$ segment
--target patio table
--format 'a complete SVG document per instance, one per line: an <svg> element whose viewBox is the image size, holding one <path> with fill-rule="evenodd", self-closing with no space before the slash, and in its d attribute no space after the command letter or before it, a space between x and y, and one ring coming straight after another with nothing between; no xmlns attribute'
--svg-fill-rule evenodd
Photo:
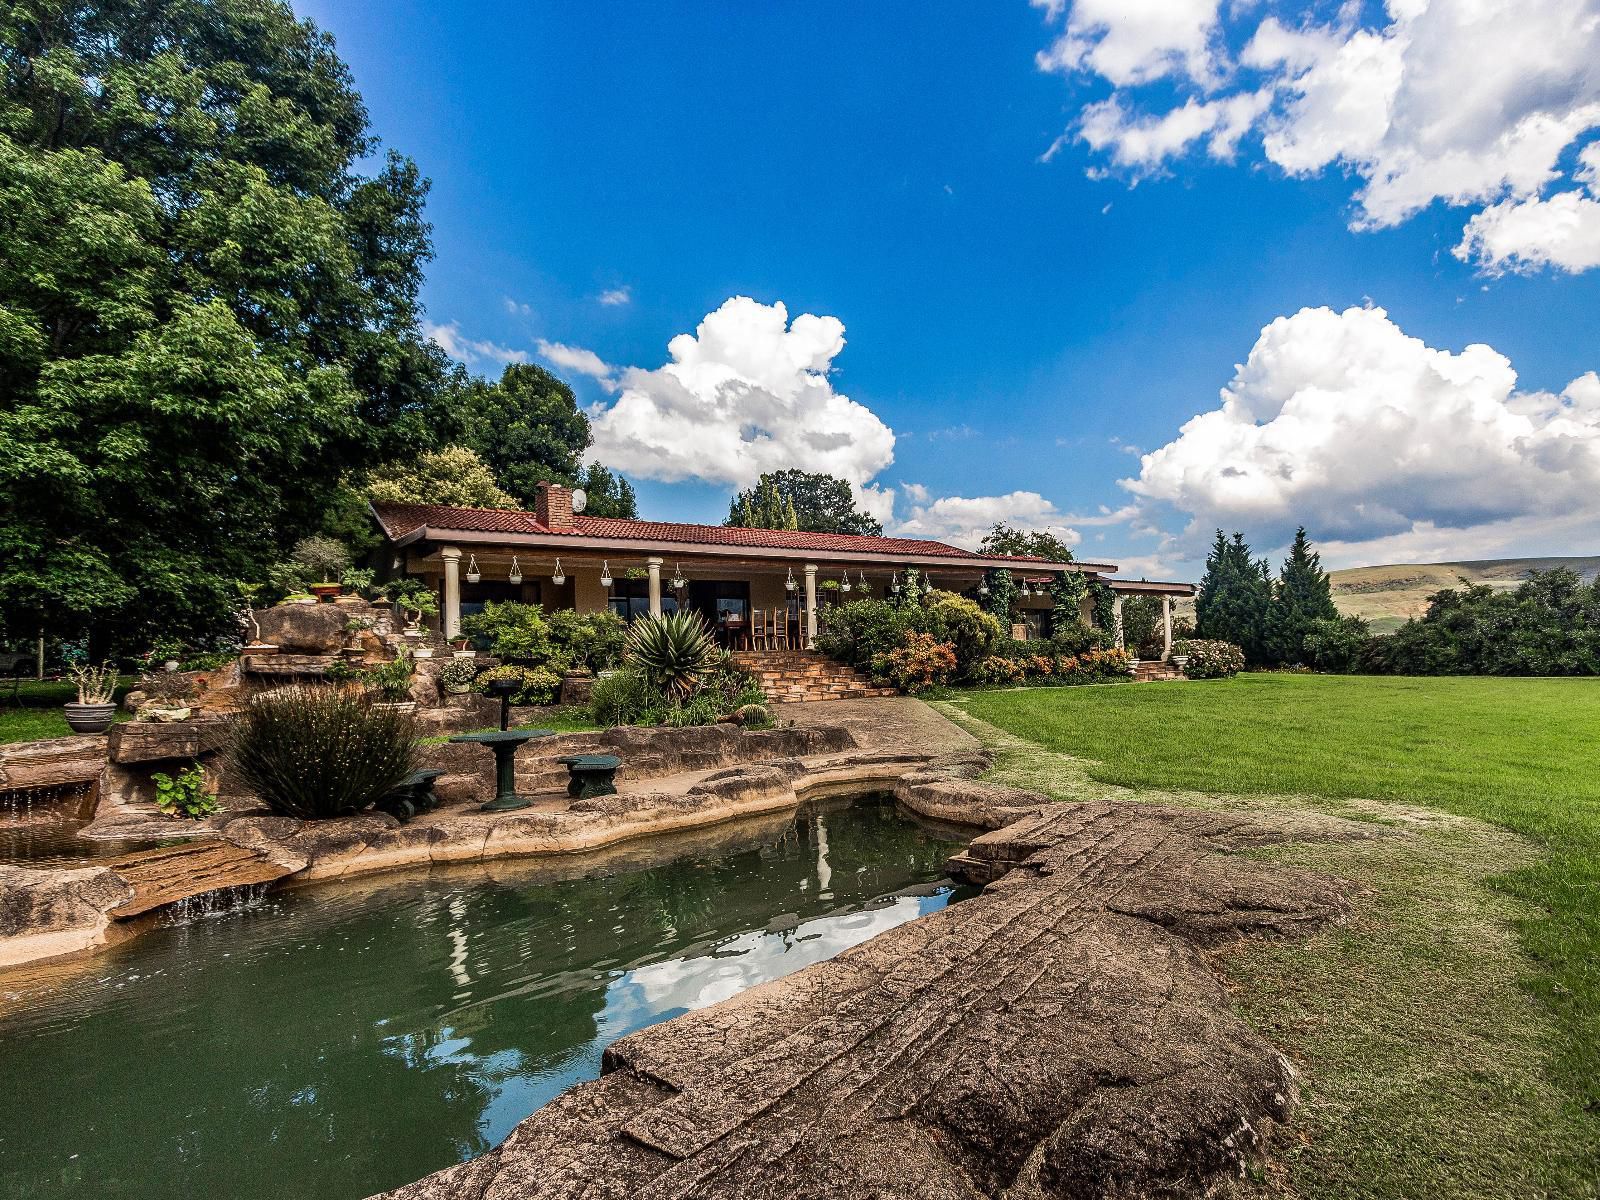
<svg viewBox="0 0 1600 1200"><path fill-rule="evenodd" d="M520 728L514 729L452 736L449 741L460 743L477 743L487 746L495 755L497 790L495 798L481 806L480 811L489 812L509 811L531 806L532 801L516 794L515 761L517 750L528 741L556 735L556 730Z"/></svg>

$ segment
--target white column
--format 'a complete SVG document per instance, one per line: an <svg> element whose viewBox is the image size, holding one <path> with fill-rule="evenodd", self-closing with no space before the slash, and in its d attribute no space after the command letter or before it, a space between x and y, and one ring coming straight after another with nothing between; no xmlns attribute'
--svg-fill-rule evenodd
<svg viewBox="0 0 1600 1200"><path fill-rule="evenodd" d="M1163 638L1164 642L1162 660L1165 661L1170 657L1173 638L1172 603L1170 596L1163 596L1162 602L1163 606Z"/></svg>
<svg viewBox="0 0 1600 1200"><path fill-rule="evenodd" d="M443 546L440 551L444 566L444 597L443 634L448 641L460 637L460 568L461 550L454 546Z"/></svg>
<svg viewBox="0 0 1600 1200"><path fill-rule="evenodd" d="M662 615L661 569L664 560L659 557L649 557L646 561L649 575L648 596L650 614L656 618Z"/></svg>
<svg viewBox="0 0 1600 1200"><path fill-rule="evenodd" d="M805 603L806 613L806 649L813 649L817 631L816 607L817 603L817 577L818 567L814 564L805 564L804 569Z"/></svg>
<svg viewBox="0 0 1600 1200"><path fill-rule="evenodd" d="M1123 600L1121 595L1114 595L1113 600L1113 625L1114 643L1117 649L1125 649L1125 641L1123 611Z"/></svg>

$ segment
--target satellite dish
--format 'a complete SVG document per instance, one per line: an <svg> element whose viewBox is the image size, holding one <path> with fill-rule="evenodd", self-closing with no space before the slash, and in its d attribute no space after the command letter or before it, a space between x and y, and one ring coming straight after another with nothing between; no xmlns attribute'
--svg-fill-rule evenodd
<svg viewBox="0 0 1600 1200"><path fill-rule="evenodd" d="M583 512L586 506L587 500L586 492L582 489L574 489L571 496L572 502L572 509L575 514Z"/></svg>

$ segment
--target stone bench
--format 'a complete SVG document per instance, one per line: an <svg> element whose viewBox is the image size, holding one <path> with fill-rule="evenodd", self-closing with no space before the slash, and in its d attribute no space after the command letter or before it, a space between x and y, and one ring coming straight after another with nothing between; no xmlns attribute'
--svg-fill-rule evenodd
<svg viewBox="0 0 1600 1200"><path fill-rule="evenodd" d="M408 820L420 812L430 811L438 805L438 799L433 790L434 783L445 772L435 769L424 769L413 772L398 786L379 801L376 806L380 810L389 813L402 821Z"/></svg>
<svg viewBox="0 0 1600 1200"><path fill-rule="evenodd" d="M616 794L615 775L621 764L621 758L615 755L593 754L560 757L557 761L568 768L569 775L567 792L570 798L581 799Z"/></svg>

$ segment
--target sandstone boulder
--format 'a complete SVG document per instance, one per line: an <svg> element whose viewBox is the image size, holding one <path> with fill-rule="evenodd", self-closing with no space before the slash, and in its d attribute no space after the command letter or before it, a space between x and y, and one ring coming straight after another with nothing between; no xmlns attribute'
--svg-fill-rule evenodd
<svg viewBox="0 0 1600 1200"><path fill-rule="evenodd" d="M132 896L132 887L106 868L70 869L37 869L0 864L0 966L79 950L98 941L109 922L107 911Z"/></svg>
<svg viewBox="0 0 1600 1200"><path fill-rule="evenodd" d="M336 604L286 604L255 612L255 616L260 628L260 635L264 643L278 646L282 653L297 655L335 655L345 643L350 609Z"/></svg>

